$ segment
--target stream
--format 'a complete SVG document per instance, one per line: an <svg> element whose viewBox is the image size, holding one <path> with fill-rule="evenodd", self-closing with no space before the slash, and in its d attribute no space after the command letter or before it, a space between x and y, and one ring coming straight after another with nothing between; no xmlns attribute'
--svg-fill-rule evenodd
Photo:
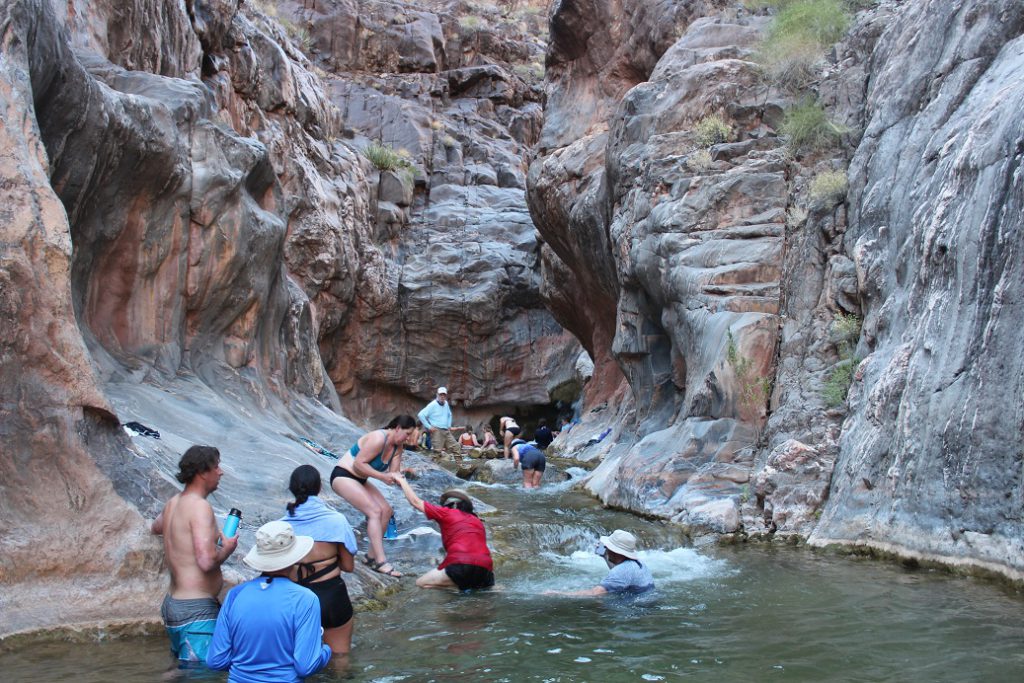
<svg viewBox="0 0 1024 683"><path fill-rule="evenodd" d="M496 562L497 590L470 594L417 590L409 577L383 610L357 612L353 655L345 668L330 668L307 680L390 683L401 681L532 681L545 682L694 680L699 681L1017 681L1024 680L1024 594L1008 586L929 570L909 570L893 564L787 547L737 546L688 547L673 526L602 508L591 498L561 483L530 492L508 486L467 484L470 493L498 509L484 516ZM90 643L40 642L0 654L3 681L143 682L163 680L226 681L222 673L174 671L163 635L105 640ZM544 590L570 590L595 586L607 573L603 560L592 552L599 536L619 527L638 535L658 589L638 598L577 598L543 595ZM407 575L429 569L440 541L437 535L419 535L393 554Z"/></svg>

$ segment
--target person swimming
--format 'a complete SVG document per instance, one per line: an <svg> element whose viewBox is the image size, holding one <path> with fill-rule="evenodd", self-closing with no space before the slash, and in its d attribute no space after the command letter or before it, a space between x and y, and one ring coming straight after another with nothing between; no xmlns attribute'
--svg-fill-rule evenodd
<svg viewBox="0 0 1024 683"><path fill-rule="evenodd" d="M650 570L639 558L636 538L632 533L618 529L608 536L601 536L597 554L603 557L610 570L606 578L599 584L589 589L569 592L557 591L546 591L545 595L563 595L575 597L598 596L609 594L639 594L652 590L655 586Z"/></svg>

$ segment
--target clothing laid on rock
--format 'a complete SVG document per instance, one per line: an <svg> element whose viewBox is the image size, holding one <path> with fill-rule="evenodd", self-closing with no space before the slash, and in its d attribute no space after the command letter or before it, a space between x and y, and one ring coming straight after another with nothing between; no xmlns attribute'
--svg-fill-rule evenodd
<svg viewBox="0 0 1024 683"><path fill-rule="evenodd" d="M545 450L551 443L554 439L553 433L551 431L547 426L541 426L535 431L534 440L538 448Z"/></svg>
<svg viewBox="0 0 1024 683"><path fill-rule="evenodd" d="M205 662L210 642L213 636L215 625L221 605L212 597L189 599L176 599L166 594L161 606L161 615L170 641L172 654L180 661L199 664Z"/></svg>
<svg viewBox="0 0 1024 683"><path fill-rule="evenodd" d="M331 658L331 648L321 642L321 625L319 600L313 592L283 577L261 576L233 588L228 594L218 619L206 661L211 668L228 671L228 683L296 683L323 667Z"/></svg>
<svg viewBox="0 0 1024 683"><path fill-rule="evenodd" d="M524 470L537 470L541 472L545 471L546 467L546 457L543 451L537 447L529 444L523 444L518 447L520 467Z"/></svg>
<svg viewBox="0 0 1024 683"><path fill-rule="evenodd" d="M123 427L131 433L131 434L145 436L157 439L160 439L160 435L159 431L150 428L136 421L132 421L124 423Z"/></svg>
<svg viewBox="0 0 1024 683"><path fill-rule="evenodd" d="M612 568L607 576L600 584L608 593L643 593L654 588L653 578L648 568L638 560L627 559Z"/></svg>
<svg viewBox="0 0 1024 683"><path fill-rule="evenodd" d="M483 568L489 573L493 573L493 562L486 541L486 533L482 521L475 515L451 508L443 507L424 501L424 512L427 518L438 522L446 555L438 568L443 570L452 565L471 565ZM449 573L450 578L459 585L458 579ZM467 587L486 587L481 584ZM482 578L486 580L486 574Z"/></svg>

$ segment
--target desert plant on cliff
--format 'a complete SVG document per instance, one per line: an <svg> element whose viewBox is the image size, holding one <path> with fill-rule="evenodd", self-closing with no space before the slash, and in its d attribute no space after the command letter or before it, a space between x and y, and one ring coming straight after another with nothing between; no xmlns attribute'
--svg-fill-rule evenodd
<svg viewBox="0 0 1024 683"><path fill-rule="evenodd" d="M688 170L696 174L702 174L709 170L713 163L713 159L711 153L705 149L700 149L688 155L686 158L685 164Z"/></svg>
<svg viewBox="0 0 1024 683"><path fill-rule="evenodd" d="M806 101L787 110L782 127L783 134L789 136L789 144L794 151L803 152L823 151L838 143L846 129L830 120L822 107L813 101Z"/></svg>
<svg viewBox="0 0 1024 683"><path fill-rule="evenodd" d="M717 115L711 115L701 119L697 124L695 128L695 140L698 146L703 147L709 147L713 145L723 143L731 140L733 135L732 127L721 117Z"/></svg>
<svg viewBox="0 0 1024 683"><path fill-rule="evenodd" d="M825 381L822 394L826 405L831 408L837 408L845 402L851 385L855 368L859 361L855 358L850 358L839 362L833 367Z"/></svg>
<svg viewBox="0 0 1024 683"><path fill-rule="evenodd" d="M838 407L844 403L851 385L855 369L861 360L855 354L855 345L860 333L862 322L860 318L855 315L842 312L837 312L830 326L831 337L836 344L840 361L833 367L828 376L823 387L823 398L827 406L833 408Z"/></svg>
<svg viewBox="0 0 1024 683"><path fill-rule="evenodd" d="M728 364L732 369L740 390L739 403L740 407L756 413L763 409L771 392L771 378L756 376L753 360L743 355L739 351L732 333L728 330L726 354Z"/></svg>
<svg viewBox="0 0 1024 683"><path fill-rule="evenodd" d="M839 341L850 341L855 340L859 337L862 321L858 316L843 312L838 312L834 317L831 327L832 332Z"/></svg>
<svg viewBox="0 0 1024 683"><path fill-rule="evenodd" d="M412 164L407 153L403 155L400 151L396 151L388 146L377 143L371 143L363 152L364 156L371 161L375 167L382 171L405 170L411 170Z"/></svg>
<svg viewBox="0 0 1024 683"><path fill-rule="evenodd" d="M809 201L811 208L818 210L830 209L845 200L848 187L848 180L845 171L835 170L833 171L826 171L815 176L810 184L809 193Z"/></svg>
<svg viewBox="0 0 1024 683"><path fill-rule="evenodd" d="M772 2L779 10L769 27L764 41L759 51L759 60L774 81L783 86L800 87L813 77L816 65L821 61L828 47L838 41L842 37L850 23L850 16L843 0L793 0L785 3Z"/></svg>

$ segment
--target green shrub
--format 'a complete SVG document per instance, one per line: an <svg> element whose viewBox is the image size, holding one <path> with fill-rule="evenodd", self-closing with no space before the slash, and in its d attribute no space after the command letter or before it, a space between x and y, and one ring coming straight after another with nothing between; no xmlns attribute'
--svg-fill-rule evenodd
<svg viewBox="0 0 1024 683"><path fill-rule="evenodd" d="M810 207L820 210L829 209L844 201L847 195L848 181L845 171L838 170L824 172L815 176L811 182L809 192Z"/></svg>
<svg viewBox="0 0 1024 683"><path fill-rule="evenodd" d="M841 361L835 365L826 380L823 389L823 397L827 407L836 408L845 403L849 389L852 383L854 371L859 360L854 357Z"/></svg>
<svg viewBox="0 0 1024 683"><path fill-rule="evenodd" d="M815 102L808 102L795 106L786 111L782 128L782 132L789 137L789 144L795 151L820 151L830 148L838 142L846 129L836 124L829 119L825 111Z"/></svg>
<svg viewBox="0 0 1024 683"><path fill-rule="evenodd" d="M703 118L698 122L695 128L695 140L699 147L709 147L713 145L725 142L730 141L733 133L732 128L724 119L717 115L712 115Z"/></svg>
<svg viewBox="0 0 1024 683"><path fill-rule="evenodd" d="M702 149L689 154L686 158L685 164L688 170L696 174L703 174L712 167L713 159L711 154L707 149Z"/></svg>
<svg viewBox="0 0 1024 683"><path fill-rule="evenodd" d="M861 321L858 316L851 314L839 312L834 317L831 327L833 334L842 341L848 342L855 340L859 337L861 328Z"/></svg>
<svg viewBox="0 0 1024 683"><path fill-rule="evenodd" d="M484 22L478 16L469 16L464 16L459 19L459 24L462 29L469 31L475 31L481 28Z"/></svg>
<svg viewBox="0 0 1024 683"><path fill-rule="evenodd" d="M745 407L755 411L763 409L771 393L771 377L761 377L754 375L754 364L753 360L741 354L730 329L727 333L726 359L735 376L740 390L739 401L740 407Z"/></svg>
<svg viewBox="0 0 1024 683"><path fill-rule="evenodd" d="M412 165L408 157L408 153L402 154L401 151L395 151L391 147L377 143L372 143L363 151L363 155L372 162L375 167L382 171L388 171L402 169L411 169Z"/></svg>
<svg viewBox="0 0 1024 683"><path fill-rule="evenodd" d="M768 29L766 37L759 51L759 58L772 80L783 86L799 88L813 77L816 66L829 46L840 40L850 24L850 16L842 0L793 0L789 2L773 3L780 8Z"/></svg>

